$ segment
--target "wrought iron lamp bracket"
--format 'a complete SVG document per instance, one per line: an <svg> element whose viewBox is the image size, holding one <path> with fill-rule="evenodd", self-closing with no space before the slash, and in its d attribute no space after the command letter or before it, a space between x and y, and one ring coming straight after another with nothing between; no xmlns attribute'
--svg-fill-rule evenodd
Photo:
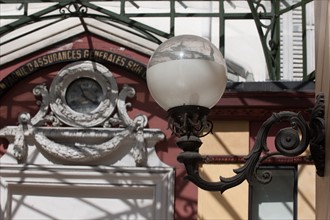
<svg viewBox="0 0 330 220"><path fill-rule="evenodd" d="M324 94L319 94L316 99L316 103L314 107L311 111L311 120L308 122L298 113L286 111L275 113L264 122L257 133L255 144L250 152L245 158L246 162L242 167L234 170L236 175L228 178L220 177L220 181L216 182L208 182L201 177L198 171L198 166L206 159L197 152L202 143L199 138L202 134L203 129L210 133L210 122L206 120L207 111L196 111L195 114L189 113L184 114L182 109L179 111L169 111L170 116L170 127L175 134L180 137L177 141L177 145L184 151L178 155L178 161L184 164L187 172L187 178L199 187L205 190L212 191L219 191L223 192L228 189L236 186L246 180L251 184L256 181L263 183L267 183L271 181L272 177L271 172L265 171L260 174L257 170L262 162L269 157L283 155L281 156L294 157L300 155L310 146L311 156L314 162L319 176L324 176L325 156L325 149L324 145L325 141L324 106ZM275 152L269 152L266 141L270 130L273 125L280 122L288 122L290 126L279 130L275 138Z"/></svg>

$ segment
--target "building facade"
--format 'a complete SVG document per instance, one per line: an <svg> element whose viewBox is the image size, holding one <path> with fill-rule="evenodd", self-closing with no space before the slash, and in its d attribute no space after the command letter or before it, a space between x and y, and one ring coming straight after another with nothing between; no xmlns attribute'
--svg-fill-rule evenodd
<svg viewBox="0 0 330 220"><path fill-rule="evenodd" d="M268 185L250 185L246 182L223 193L203 191L184 179L186 168L175 159L180 151L175 144L175 139L168 128L167 115L151 98L145 80L146 68L153 51L159 43L170 36L165 35L166 31L154 29L139 20L130 19L134 10L125 17L119 1L115 6L92 2L45 4L35 5L18 2L0 5L14 8L17 14L9 14L6 21L1 29L0 136L2 155L1 160L1 219L221 219L249 219L262 218L305 219L326 218L329 187L327 169L324 177L318 177L308 151L296 158L278 158L265 162L261 168L273 171L273 182ZM275 112L287 110L303 113L314 105L316 91L323 91L327 100L327 63L319 57L328 58L328 51L325 46L329 36L317 32L325 27L328 15L326 1L315 6L317 11L322 4L322 14L316 14L316 81L292 82L281 81L273 82L229 82L224 96L212 110L209 117L214 123L213 133L203 138L203 145L199 152L208 156L209 160L198 168L205 179L219 181L219 176L228 177L234 175L232 170L242 166L247 155L255 143L255 137L262 123ZM275 134L282 125L278 125L269 133L268 146L273 151ZM227 64L234 73L239 73L238 68L243 66L233 62ZM142 8L149 1L132 2L125 5L136 3ZM211 9L219 1L210 1ZM230 57L230 45L225 52ZM247 67L243 72L256 69ZM288 2L295 5L298 1ZM174 1L177 7L180 1ZM175 8L177 13L182 9ZM264 62L262 68L267 69Z"/></svg>

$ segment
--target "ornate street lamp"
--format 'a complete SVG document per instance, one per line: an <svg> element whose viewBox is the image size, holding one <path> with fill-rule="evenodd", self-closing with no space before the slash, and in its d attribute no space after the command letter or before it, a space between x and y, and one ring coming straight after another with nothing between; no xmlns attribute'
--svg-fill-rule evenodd
<svg viewBox="0 0 330 220"><path fill-rule="evenodd" d="M197 166L205 161L205 157L199 154L198 150L202 143L200 137L207 135L212 129L212 122L206 119L211 108L218 103L225 90L227 81L225 60L217 48L209 41L201 37L190 35L180 35L167 40L158 47L149 61L147 73L147 82L151 95L160 106L168 112L168 119L169 127L178 138L176 143L183 151L177 157L178 161L184 164L187 172L187 178L199 187L206 190L223 192L227 189L234 187L246 180L251 184L256 180L263 183L271 182L271 173L267 171L261 173L256 171L263 160L273 156L280 155L293 157L302 154L310 144L312 158L316 166L318 175L324 176L324 101L323 95L317 96L317 102L311 113L311 119L308 124L299 113L286 111L275 113L263 123L257 135L254 147L246 157L246 163L240 168L234 170L235 176L228 178L220 177L220 182L209 182L200 177ZM266 142L269 130L273 124L282 121L290 122L290 127L281 129L276 136L275 141L276 152L269 153Z"/></svg>

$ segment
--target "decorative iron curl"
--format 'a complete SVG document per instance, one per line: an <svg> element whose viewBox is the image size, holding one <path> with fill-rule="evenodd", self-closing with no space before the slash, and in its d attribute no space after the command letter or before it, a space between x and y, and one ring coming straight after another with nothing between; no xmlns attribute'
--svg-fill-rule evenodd
<svg viewBox="0 0 330 220"><path fill-rule="evenodd" d="M83 5L79 5L76 3L71 3L69 4L64 6L59 9L60 14L64 15L69 14L71 15L69 16L76 16L83 15L87 14L88 10L88 8L87 7Z"/></svg>
<svg viewBox="0 0 330 220"><path fill-rule="evenodd" d="M246 179L251 185L256 181L266 184L272 180L272 173L269 171L257 172L260 165L263 161L272 156L280 155L284 156L293 157L297 156L304 152L310 144L312 156L316 166L318 175L324 175L324 160L325 156L324 139L324 100L323 93L317 97L317 102L312 111L310 124L307 123L300 113L286 111L275 113L262 124L257 134L255 143L251 151L245 158L246 162L242 167L232 170L237 174L231 177L220 177L220 181L216 182L209 182L200 177L197 166L205 161L205 156L200 155L197 150L202 143L199 138L194 136L189 138L186 136L178 139L177 144L184 152L180 153L178 157L178 161L184 164L186 169L187 175L185 178L191 181L200 188L209 191L219 191L222 193L226 190L240 184ZM267 139L269 132L273 125L280 122L288 122L291 126L280 129L275 138L275 143L276 151L270 152L267 146Z"/></svg>
<svg viewBox="0 0 330 220"><path fill-rule="evenodd" d="M253 0L252 2L254 6L254 12L258 14L260 23L260 24L262 27L267 29L267 33L266 35L267 37L268 33L270 30L274 25L275 19L276 21L275 10L273 4L274 3L270 3L270 10L267 10L267 8L264 4L263 5L261 0ZM263 23L261 19L260 18L263 15L268 15L266 14L271 14L272 16L269 24Z"/></svg>
<svg viewBox="0 0 330 220"><path fill-rule="evenodd" d="M278 52L279 46L278 39L275 39L273 35L275 33L276 25L279 19L276 11L276 7L277 1L269 1L270 7L267 11L267 7L263 4L261 0L247 0L248 4L252 14L259 36L265 56L266 61L267 65L268 71L271 77L276 77L276 56ZM265 19L270 22L268 23L261 22Z"/></svg>
<svg viewBox="0 0 330 220"><path fill-rule="evenodd" d="M272 176L270 171L265 171L260 174L256 173L261 163L262 162L270 157L274 156L279 155L290 157L294 157L299 155L303 153L307 148L309 144L310 137L310 133L308 125L300 113L291 112L287 111L282 111L284 112L275 113L267 120L263 124L258 132L254 146L251 152L246 158L246 160L251 160L250 156L251 157L255 157L257 162L252 166L254 166L253 175L248 176L247 181L251 183L256 180L262 183L267 183L272 180ZM275 137L275 144L276 152L269 152L267 145L267 138L269 135L269 131L274 124L281 122L290 122L290 127L283 128L279 130ZM261 153L265 153L265 156L260 157Z"/></svg>
<svg viewBox="0 0 330 220"><path fill-rule="evenodd" d="M207 120L207 114L209 113L209 109L201 106L185 105L187 106L182 106L173 108L168 110L168 126L172 133L179 137L185 136L189 137L191 136L202 137L212 132L213 124L211 121Z"/></svg>
<svg viewBox="0 0 330 220"><path fill-rule="evenodd" d="M261 2L261 0L253 0L253 2L255 5L256 11L259 13L266 13L267 11L265 5L264 6Z"/></svg>
<svg viewBox="0 0 330 220"><path fill-rule="evenodd" d="M324 114L325 110L324 101L324 94L319 94L316 98L316 104L312 110L311 114L311 118L309 126L310 126L311 133L310 148L312 160L313 160L316 167L317 173L318 175L322 177L324 176L325 164L325 127Z"/></svg>

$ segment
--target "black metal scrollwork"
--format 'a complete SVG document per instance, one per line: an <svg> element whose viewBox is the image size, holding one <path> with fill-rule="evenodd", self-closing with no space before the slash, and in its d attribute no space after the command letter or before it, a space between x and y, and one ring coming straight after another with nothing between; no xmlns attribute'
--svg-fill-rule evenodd
<svg viewBox="0 0 330 220"><path fill-rule="evenodd" d="M325 163L325 127L324 114L325 110L324 101L324 96L325 95L321 94L317 96L317 99L316 104L312 110L310 124L309 124L311 132L311 137L310 146L311 156L315 164L317 172L318 175L322 177L324 176Z"/></svg>
<svg viewBox="0 0 330 220"><path fill-rule="evenodd" d="M247 0L247 1L256 25L260 40L265 56L268 71L272 79L276 79L277 75L276 57L279 51L279 38L276 36L278 29L275 27L279 25L279 20L278 22L279 17L277 13L277 6L278 2L276 1ZM264 4L267 3L267 5Z"/></svg>
<svg viewBox="0 0 330 220"><path fill-rule="evenodd" d="M69 16L78 16L82 15L87 14L88 8L86 6L77 4L75 3L71 3L69 4L64 6L59 9L60 14L64 15L69 14L71 15Z"/></svg>
<svg viewBox="0 0 330 220"><path fill-rule="evenodd" d="M201 137L206 135L212 131L213 125L211 121L207 120L207 114L211 111L207 108L199 106L187 105L173 108L168 110L168 119L169 127L174 134L179 137L186 136L192 136Z"/></svg>
<svg viewBox="0 0 330 220"><path fill-rule="evenodd" d="M212 191L219 191L223 192L228 189L238 185L246 180L251 184L256 181L263 183L271 182L272 176L270 171L256 172L263 161L270 157L280 155L290 157L294 157L303 153L310 144L312 156L316 166L318 175L324 175L324 159L325 155L324 142L324 97L321 93L317 98L316 106L312 109L310 124L307 123L300 113L286 111L275 113L262 124L257 134L254 146L250 152L245 158L246 162L242 167L234 170L236 175L228 178L220 177L220 181L216 182L209 182L201 178L198 171L198 164L203 163L204 157L197 152L202 143L198 137L191 135L190 137L186 134L194 134L194 132L189 132L190 126L183 129L186 133L177 140L177 145L185 151L178 155L178 161L184 164L186 168L187 174L186 178L191 181L199 187L205 190ZM267 146L267 139L270 130L273 125L280 122L288 122L291 126L280 129L275 138L275 143L276 151L270 152ZM172 121L172 126L175 127L176 123ZM180 126L185 126L181 122ZM175 116L172 120L175 120Z"/></svg>

